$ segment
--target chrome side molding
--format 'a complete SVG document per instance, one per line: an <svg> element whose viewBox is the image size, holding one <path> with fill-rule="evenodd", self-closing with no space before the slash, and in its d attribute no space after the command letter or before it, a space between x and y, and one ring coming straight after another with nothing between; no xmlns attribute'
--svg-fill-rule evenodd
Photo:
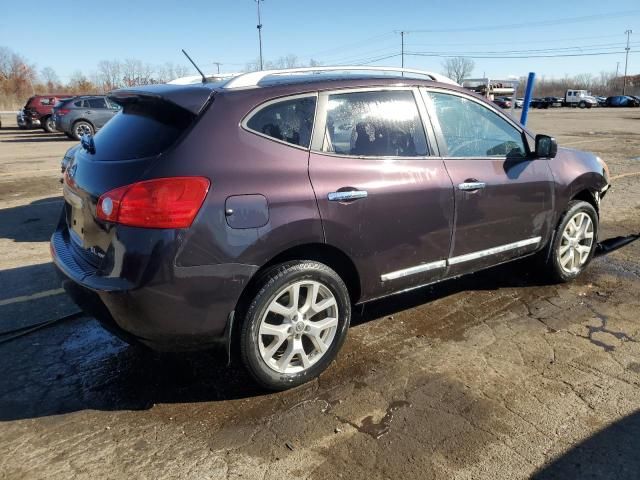
<svg viewBox="0 0 640 480"><path fill-rule="evenodd" d="M538 245L543 238L539 236L532 238L523 240L471 253L433 262L418 265L384 274L380 277L383 282L397 279L424 272L437 269L444 268L450 265L454 265L478 259L531 245Z"/></svg>
<svg viewBox="0 0 640 480"><path fill-rule="evenodd" d="M445 268L447 264L445 259L440 261L430 262L432 263L423 264L392 272L385 274L381 275L381 279L384 283L384 281L394 280L400 278L436 269Z"/></svg>
<svg viewBox="0 0 640 480"><path fill-rule="evenodd" d="M541 241L541 237L535 237L533 238L527 239L495 247L488 249L454 257L448 259L448 264L453 265L482 258L488 256L497 254L531 245L537 245Z"/></svg>

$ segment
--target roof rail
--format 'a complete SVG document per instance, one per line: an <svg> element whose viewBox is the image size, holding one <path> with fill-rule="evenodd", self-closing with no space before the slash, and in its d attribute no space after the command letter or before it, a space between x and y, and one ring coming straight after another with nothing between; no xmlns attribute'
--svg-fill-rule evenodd
<svg viewBox="0 0 640 480"><path fill-rule="evenodd" d="M284 75L300 73L332 72L337 71L362 71L391 72L426 76L435 81L455 85L459 85L446 76L431 72L413 69L409 69L394 67L379 67L363 66L330 66L308 67L272 70L265 70L247 73L236 76L225 83L224 88L227 89L232 88L253 87L258 86L259 82L268 76L279 75Z"/></svg>

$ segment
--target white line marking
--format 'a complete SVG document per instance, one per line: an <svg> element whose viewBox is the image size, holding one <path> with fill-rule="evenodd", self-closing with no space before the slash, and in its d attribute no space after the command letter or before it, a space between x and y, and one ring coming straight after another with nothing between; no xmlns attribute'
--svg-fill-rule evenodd
<svg viewBox="0 0 640 480"><path fill-rule="evenodd" d="M65 289L59 288L35 293L34 294L15 297L3 300L0 300L0 307L13 304L37 299L44 298L61 294L65 292Z"/></svg>

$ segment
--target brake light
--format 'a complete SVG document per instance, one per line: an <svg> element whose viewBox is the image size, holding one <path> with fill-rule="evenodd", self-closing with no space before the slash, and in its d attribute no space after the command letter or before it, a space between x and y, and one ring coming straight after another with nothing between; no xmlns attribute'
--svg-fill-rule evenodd
<svg viewBox="0 0 640 480"><path fill-rule="evenodd" d="M63 116L69 113L71 111L68 109L58 109L56 112L57 115L59 116Z"/></svg>
<svg viewBox="0 0 640 480"><path fill-rule="evenodd" d="M131 226L149 228L189 228L202 205L210 187L210 181L203 177L172 177L139 182L112 190L102 195L98 201L96 211L97 218L101 220Z"/></svg>

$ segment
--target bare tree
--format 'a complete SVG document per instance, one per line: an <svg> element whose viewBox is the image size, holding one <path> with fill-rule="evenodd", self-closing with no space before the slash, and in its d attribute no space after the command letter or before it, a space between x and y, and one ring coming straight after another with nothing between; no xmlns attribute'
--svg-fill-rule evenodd
<svg viewBox="0 0 640 480"><path fill-rule="evenodd" d="M41 76L46 86L48 92L53 92L60 87L60 81L55 71L52 67L46 67L41 70Z"/></svg>
<svg viewBox="0 0 640 480"><path fill-rule="evenodd" d="M444 69L444 74L458 83L462 83L463 79L464 79L471 75L474 69L475 65L474 61L472 59L465 57L450 57L452 58L447 58L443 61L442 65Z"/></svg>
<svg viewBox="0 0 640 480"><path fill-rule="evenodd" d="M119 88L122 83L122 68L121 63L117 60L103 60L98 63L98 76L101 88L105 91L110 91Z"/></svg>
<svg viewBox="0 0 640 480"><path fill-rule="evenodd" d="M76 70L72 75L69 81L68 86L72 93L79 94L88 94L95 93L97 89L95 85L80 71Z"/></svg>

